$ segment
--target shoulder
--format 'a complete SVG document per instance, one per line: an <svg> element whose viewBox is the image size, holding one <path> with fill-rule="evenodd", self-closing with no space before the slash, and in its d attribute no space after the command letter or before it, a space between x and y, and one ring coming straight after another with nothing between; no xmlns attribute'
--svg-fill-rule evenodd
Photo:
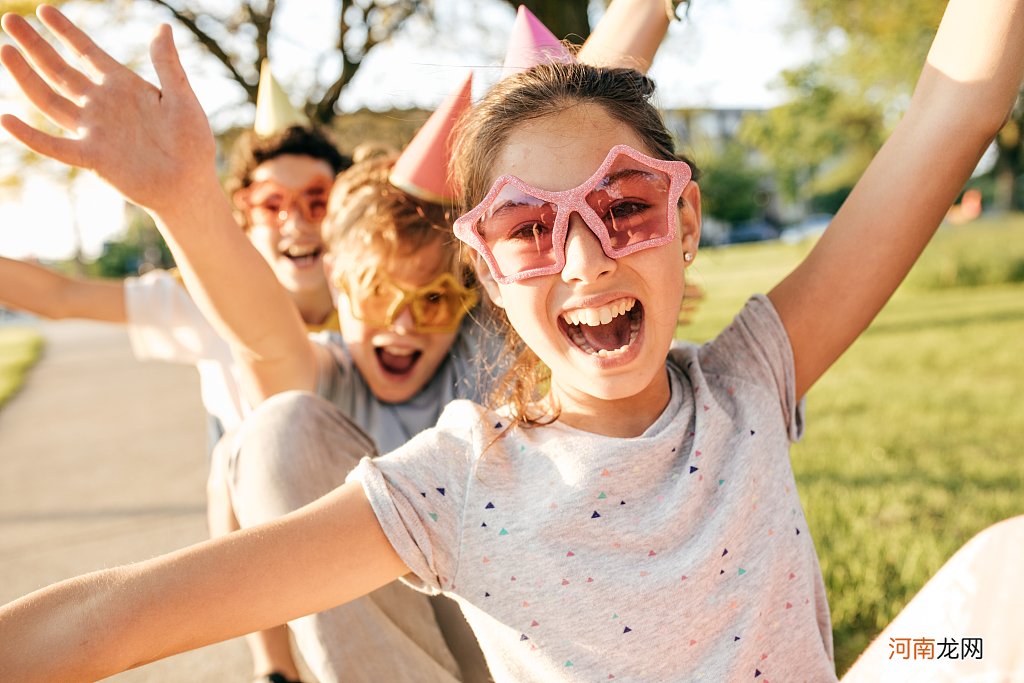
<svg viewBox="0 0 1024 683"><path fill-rule="evenodd" d="M787 333L777 312L768 297L758 294L751 297L729 325L714 339L699 349L700 362L705 371L710 371L742 374L756 367L782 369L792 365L792 351Z"/></svg>

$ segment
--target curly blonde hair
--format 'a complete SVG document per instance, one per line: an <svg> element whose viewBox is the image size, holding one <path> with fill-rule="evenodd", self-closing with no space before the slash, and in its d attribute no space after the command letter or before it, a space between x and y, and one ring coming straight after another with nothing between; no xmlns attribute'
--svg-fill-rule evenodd
<svg viewBox="0 0 1024 683"><path fill-rule="evenodd" d="M387 259L409 255L439 240L443 246L444 269L451 271L466 287L475 283L471 269L461 256L461 246L452 236L450 211L445 207L416 197L392 185L388 178L398 154L384 152L369 155L338 176L330 196L327 214L321 228L324 242L335 263L336 272L350 273L367 263L366 255L371 254Z"/></svg>

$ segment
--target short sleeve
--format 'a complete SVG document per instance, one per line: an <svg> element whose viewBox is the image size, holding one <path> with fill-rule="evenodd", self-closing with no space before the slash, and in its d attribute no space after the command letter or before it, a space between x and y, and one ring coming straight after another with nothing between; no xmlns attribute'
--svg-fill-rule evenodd
<svg viewBox="0 0 1024 683"><path fill-rule="evenodd" d="M134 354L140 360L156 360L192 364L205 360L223 361L230 358L230 348L206 319L178 279L166 271L152 271L138 278L130 278L125 281L125 301L129 336Z"/></svg>
<svg viewBox="0 0 1024 683"><path fill-rule="evenodd" d="M339 337L332 333L324 332L313 332L308 335L314 352L317 376L315 393L319 396L331 401L338 392L344 389L340 386L349 372L351 364L340 343Z"/></svg>
<svg viewBox="0 0 1024 683"><path fill-rule="evenodd" d="M432 593L454 589L453 578L457 575L465 509L475 463L474 427L479 421L481 408L468 401L455 401L446 408L436 427L423 431L397 450L375 459L363 458L347 479L360 482L384 532L394 548L418 580L404 579L413 587Z"/></svg>
<svg viewBox="0 0 1024 683"><path fill-rule="evenodd" d="M780 318L768 297L759 294L752 297L741 311L725 330L699 350L701 369L705 374L741 381L762 388L776 400L791 440L799 440L803 430L803 402L797 402L795 394L795 366L790 341Z"/></svg>

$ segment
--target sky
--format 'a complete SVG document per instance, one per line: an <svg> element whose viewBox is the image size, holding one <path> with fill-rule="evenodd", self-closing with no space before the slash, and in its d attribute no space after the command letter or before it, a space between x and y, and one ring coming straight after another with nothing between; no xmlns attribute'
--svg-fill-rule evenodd
<svg viewBox="0 0 1024 683"><path fill-rule="evenodd" d="M771 87L781 70L809 60L812 49L809 37L787 25L793 15L792 0L698 0L685 21L673 23L650 72L658 85L658 105L665 107L759 108L779 104L782 94ZM512 6L492 0L436 0L439 25L454 27L440 34L425 25L412 25L402 39L380 45L366 60L341 101L342 110L433 107L457 85L469 67L474 67L474 94L479 97L496 76L514 16ZM21 148L4 132L0 130L0 174L16 168L19 189L0 187L0 255L15 258L66 259L74 252L73 223L77 220L86 257L99 255L104 241L121 232L124 208L116 192L89 174L82 174L69 185L65 171L55 165L20 167ZM333 39L329 29L335 20L327 12L336 3L281 2L270 50L275 74L298 102L312 85L311 73L329 76L339 65L315 50L317 45L330 45ZM187 73L215 129L247 124L253 117L252 107L244 103L236 86L225 82L222 67L190 42L187 31L174 29ZM145 77L153 80L152 69L144 59L146 43L163 17L146 3L134 3L135 18L112 33L103 3L69 4L66 11L118 59L127 60ZM18 94L11 78L0 69L0 111L28 116L31 109Z"/></svg>

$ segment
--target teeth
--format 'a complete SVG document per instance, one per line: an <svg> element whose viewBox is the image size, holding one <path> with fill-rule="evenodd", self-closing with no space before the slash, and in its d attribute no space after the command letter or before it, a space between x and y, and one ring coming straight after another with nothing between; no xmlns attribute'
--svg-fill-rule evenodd
<svg viewBox="0 0 1024 683"><path fill-rule="evenodd" d="M395 346L387 346L382 349L391 355L400 356L412 356L416 351L415 349L407 347Z"/></svg>
<svg viewBox="0 0 1024 683"><path fill-rule="evenodd" d="M313 244L309 246L293 246L288 248L285 253L289 256L294 258L298 258L311 255L317 252L319 248Z"/></svg>
<svg viewBox="0 0 1024 683"><path fill-rule="evenodd" d="M564 320L571 325L585 324L589 326L596 326L606 324L615 318L631 310L637 301L633 298L629 297L598 308L576 309L561 314Z"/></svg>
<svg viewBox="0 0 1024 683"><path fill-rule="evenodd" d="M625 353L629 346L635 342L639 335L641 324L641 320L630 320L630 333L628 342L619 348L611 350L597 349L588 343L579 325L584 324L591 326L602 324L606 324L616 317L632 310L637 301L632 298L627 298L597 309L577 309L563 314L563 318L568 324L568 336L574 344L588 354L604 358L614 357ZM596 320L591 324L590 320Z"/></svg>

